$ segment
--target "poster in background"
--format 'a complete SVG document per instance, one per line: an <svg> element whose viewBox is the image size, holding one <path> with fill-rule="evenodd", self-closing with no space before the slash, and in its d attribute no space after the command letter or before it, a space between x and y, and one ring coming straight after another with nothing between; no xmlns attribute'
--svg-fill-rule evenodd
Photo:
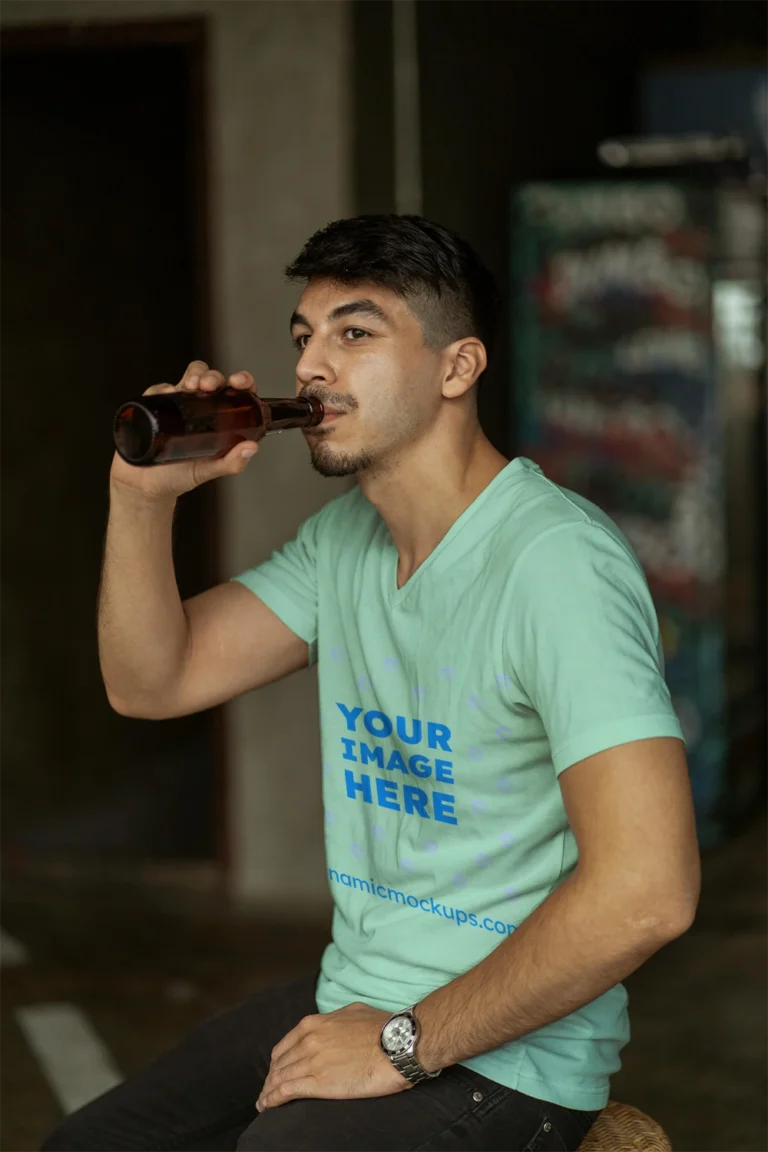
<svg viewBox="0 0 768 1152"><path fill-rule="evenodd" d="M711 189L663 181L655 182L527 184L515 190L512 267L514 420L513 437L518 453L534 459L552 480L600 505L627 536L644 568L657 610L665 653L667 682L684 732L701 844L715 843L720 831L713 814L724 784L727 743L724 680L724 551L723 450L713 339L712 289L716 236L716 204Z"/></svg>

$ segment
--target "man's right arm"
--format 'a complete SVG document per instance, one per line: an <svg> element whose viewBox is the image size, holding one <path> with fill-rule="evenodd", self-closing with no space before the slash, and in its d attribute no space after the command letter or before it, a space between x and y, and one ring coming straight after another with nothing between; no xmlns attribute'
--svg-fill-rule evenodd
<svg viewBox="0 0 768 1152"><path fill-rule="evenodd" d="M181 603L175 576L172 552L172 532L175 498L148 500L145 496L112 485L98 608L98 641L101 670L110 704L119 714L143 719L166 719L195 713L227 701L308 666L309 650L307 643L294 633L250 589L234 581L215 586Z"/></svg>
<svg viewBox="0 0 768 1152"><path fill-rule="evenodd" d="M235 582L215 587L182 603L175 578L172 551L172 526L177 497L216 477L241 474L248 465L244 449L258 450L258 444L237 443L225 455L208 459L185 459L149 469L130 465L115 451L110 473L110 515L107 530L98 609L98 644L101 669L109 701L118 713L139 718L162 719L191 714L214 706L308 665L309 645L286 626L249 588ZM178 384L163 383L149 387L143 395L167 393L194 395L202 402L225 386L256 394L254 378L247 370L226 377L197 359L189 364Z"/></svg>

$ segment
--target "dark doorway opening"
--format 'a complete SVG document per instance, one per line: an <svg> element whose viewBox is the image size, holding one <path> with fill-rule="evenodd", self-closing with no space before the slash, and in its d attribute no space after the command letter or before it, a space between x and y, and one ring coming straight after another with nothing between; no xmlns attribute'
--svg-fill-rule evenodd
<svg viewBox="0 0 768 1152"><path fill-rule="evenodd" d="M2 41L2 450L3 848L6 859L220 860L224 734L219 709L162 723L120 717L108 705L97 658L96 604L107 515L112 416L118 404L160 381L177 382L190 359L213 361L208 308L205 149L205 21L4 30ZM176 573L182 600L219 581L216 487L207 485L180 500L174 532Z"/></svg>

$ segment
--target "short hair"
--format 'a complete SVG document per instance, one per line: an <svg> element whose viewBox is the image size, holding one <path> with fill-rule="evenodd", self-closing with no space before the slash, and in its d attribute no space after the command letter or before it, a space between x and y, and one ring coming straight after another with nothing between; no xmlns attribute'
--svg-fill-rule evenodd
<svg viewBox="0 0 768 1152"><path fill-rule="evenodd" d="M336 220L316 232L284 272L290 280L328 279L341 284L368 282L393 291L407 303L422 325L425 341L429 347L440 349L467 336L475 336L484 342L490 359L495 343L499 305L498 289L493 276L470 245L453 232L418 215L378 214Z"/></svg>

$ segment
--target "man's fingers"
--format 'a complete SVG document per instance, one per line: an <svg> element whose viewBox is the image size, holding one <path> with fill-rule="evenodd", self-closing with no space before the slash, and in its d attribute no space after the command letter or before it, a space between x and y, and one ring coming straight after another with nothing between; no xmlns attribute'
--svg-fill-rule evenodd
<svg viewBox="0 0 768 1152"><path fill-rule="evenodd" d="M250 389L255 391L255 381L253 375L249 372L245 371L241 371L229 377L229 384L237 388Z"/></svg>
<svg viewBox="0 0 768 1152"><path fill-rule="evenodd" d="M181 390L186 391L213 391L225 385L225 378L221 372L214 370L208 370L199 374L186 375L181 386Z"/></svg>
<svg viewBox="0 0 768 1152"><path fill-rule="evenodd" d="M166 383L163 383L151 386L144 391L141 395L150 395L170 392L171 391L176 391L176 386Z"/></svg>
<svg viewBox="0 0 768 1152"><path fill-rule="evenodd" d="M210 370L200 377L200 387L205 390L219 389L226 386L226 380L223 374L219 371L214 370Z"/></svg>
<svg viewBox="0 0 768 1152"><path fill-rule="evenodd" d="M275 1085L267 1093L263 1089L256 1103L257 1110L261 1112L266 1108L275 1107L294 1099L312 1097L318 1095L315 1084L315 1077L303 1076Z"/></svg>
<svg viewBox="0 0 768 1152"><path fill-rule="evenodd" d="M302 1038L305 1032L304 1022L310 1018L304 1017L301 1021L282 1038L273 1048L270 1054L272 1064L273 1063L298 1043Z"/></svg>
<svg viewBox="0 0 768 1152"><path fill-rule="evenodd" d="M228 385L239 389L256 391L254 378L252 374L246 371L241 371L226 378L222 372L210 368L204 361L198 360L190 362L177 386L165 383L153 386L144 393L144 395L161 392L180 391L187 393L199 392L211 393Z"/></svg>
<svg viewBox="0 0 768 1152"><path fill-rule="evenodd" d="M199 458L193 462L193 470L196 485L200 485L210 480L224 476L239 474L246 470L253 456L244 455L249 449L254 448L258 452L259 445L250 441L243 441L237 444L224 455L216 458Z"/></svg>
<svg viewBox="0 0 768 1152"><path fill-rule="evenodd" d="M184 387L190 378L199 378L209 370L209 366L204 362L200 360L195 360L189 364L182 377L179 386Z"/></svg>

